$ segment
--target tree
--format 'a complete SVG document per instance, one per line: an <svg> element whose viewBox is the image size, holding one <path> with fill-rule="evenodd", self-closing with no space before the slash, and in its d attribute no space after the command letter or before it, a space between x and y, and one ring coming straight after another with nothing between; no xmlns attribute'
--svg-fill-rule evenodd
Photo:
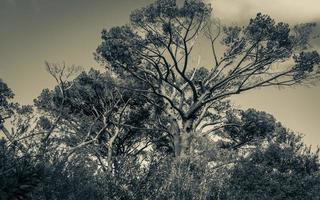
<svg viewBox="0 0 320 200"><path fill-rule="evenodd" d="M211 7L200 0L185 0L183 5L178 5L176 0L157 0L156 2L144 8L134 11L131 15L129 24L102 31L102 42L96 50L96 57L98 61L106 64L107 68L124 77L132 77L144 84L146 88L127 87L131 91L139 92L152 103L155 95L166 103L162 108L169 120L168 131L172 136L173 148L177 157L188 155L192 152L192 145L194 138L202 135L201 126L208 124L205 132L209 129L216 130L217 126L223 127L225 122L211 121L209 112L214 114L216 105L231 96L258 88L273 86L289 86L308 83L318 80L320 59L318 52L307 50L313 27L316 25L312 23L297 25L291 28L288 24L281 22L277 23L267 15L259 13L244 27L233 26L229 27L223 27L211 20ZM206 67L197 67L191 61L196 55L193 49L197 41L204 38L208 39L212 49L213 64ZM218 48L217 41L220 40L222 45ZM218 53L219 49L224 53Z"/></svg>
<svg viewBox="0 0 320 200"><path fill-rule="evenodd" d="M17 137L24 133L29 127L29 123L31 119L30 116L32 110L31 106L22 106L17 103L12 102L13 97L14 99L14 94L10 88L0 78L0 129L4 134L6 138L10 143L10 145L17 146L22 153L26 153L27 151L26 147L17 141ZM10 132L6 126L6 122L8 122L9 120L12 126L13 125Z"/></svg>
<svg viewBox="0 0 320 200"><path fill-rule="evenodd" d="M319 199L318 192L320 188L320 174L319 149L314 153L311 152L311 148L304 145L301 141L301 136L288 131L280 133L264 147L257 148L252 154L242 159L236 165L232 170L230 179L229 186L225 186L226 199L311 199Z"/></svg>
<svg viewBox="0 0 320 200"><path fill-rule="evenodd" d="M63 158L67 160L73 154L82 152L86 156L94 155L100 163L102 169L112 171L117 163L116 159L122 156L136 156L141 153L148 147L154 144L153 142L156 138L156 133L157 129L153 127L152 120L150 120L150 114L153 110L153 106L144 102L141 97L130 91L121 89L114 86L117 80L112 78L108 73L101 73L92 69L88 72L82 72L74 79L63 83L63 90L60 83L53 91L44 90L35 102L36 107L43 112L43 116L39 122L42 126L42 129L52 129L55 122L54 132L56 133L52 140L56 140L52 147L59 145L60 147L63 142L66 146ZM59 121L52 122L56 115L59 117ZM46 143L47 149L49 144L50 143Z"/></svg>
<svg viewBox="0 0 320 200"><path fill-rule="evenodd" d="M8 84L4 83L0 78L0 128L7 138L11 141L13 140L13 137L8 130L4 127L5 120L10 118L13 112L13 103L10 102L14 96L13 92L12 91L7 85Z"/></svg>

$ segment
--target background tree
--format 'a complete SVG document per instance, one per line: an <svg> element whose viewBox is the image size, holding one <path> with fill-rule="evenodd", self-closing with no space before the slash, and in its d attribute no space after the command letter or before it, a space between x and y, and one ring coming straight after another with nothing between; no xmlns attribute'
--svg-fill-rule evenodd
<svg viewBox="0 0 320 200"><path fill-rule="evenodd" d="M65 159L77 152L96 157L103 169L108 168L110 171L119 162L115 159L125 156L136 156L155 143L157 137L160 138L163 131L159 133L160 129L155 128L150 115L153 110L153 106L144 101L141 97L130 91L115 87L116 80L106 73L101 73L95 70L91 70L87 73L83 72L73 80L64 83L66 90L62 93L58 85L53 91L44 90L35 102L36 107L44 112L44 116L53 116L51 117L42 117L40 123L44 129L51 129L52 123L49 119L59 115L59 121L55 127L55 137L51 137L55 142L51 148L55 148L62 143L66 144Z"/></svg>
<svg viewBox="0 0 320 200"><path fill-rule="evenodd" d="M24 199L31 198L32 193L39 185L43 176L41 169L33 158L34 155L29 148L34 148L32 142L23 142L19 140L33 129L34 119L32 106L22 106L13 102L14 92L0 79L0 128L5 137L0 140L0 199Z"/></svg>
<svg viewBox="0 0 320 200"><path fill-rule="evenodd" d="M14 96L13 92L12 91L7 85L8 84L4 83L0 78L0 128L3 133L4 133L8 140L13 141L13 137L9 131L7 129L4 124L6 119L9 119L13 113L13 109L14 105L10 100L12 100Z"/></svg>
<svg viewBox="0 0 320 200"><path fill-rule="evenodd" d="M269 144L264 147L257 148L251 155L242 159L232 170L229 185L225 191L227 199L270 199L271 196L274 199L319 199L319 195L317 194L320 188L320 176L319 149L314 153L311 152L311 148L304 145L301 141L301 136L290 132L284 132L276 136Z"/></svg>

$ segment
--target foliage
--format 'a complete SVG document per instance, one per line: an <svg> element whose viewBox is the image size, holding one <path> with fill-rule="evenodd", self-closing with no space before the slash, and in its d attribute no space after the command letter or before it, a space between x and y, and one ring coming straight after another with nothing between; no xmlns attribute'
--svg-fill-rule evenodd
<svg viewBox="0 0 320 200"><path fill-rule="evenodd" d="M32 191L36 188L40 180L41 174L37 166L32 161L29 155L18 155L17 150L14 146L9 146L4 140L0 140L0 199L23 199L27 198Z"/></svg>
<svg viewBox="0 0 320 200"><path fill-rule="evenodd" d="M1 113L5 111L5 110L10 104L8 100L12 99L14 96L14 95L11 89L9 88L8 87L6 83L4 83L0 78L0 108Z"/></svg>
<svg viewBox="0 0 320 200"><path fill-rule="evenodd" d="M233 169L227 191L226 190L227 199L270 199L271 196L274 199L319 199L318 192L320 188L320 176L319 149L315 154L301 142L301 137L298 136L292 133L285 133L277 136L277 138L266 147L257 149L249 156L245 158Z"/></svg>

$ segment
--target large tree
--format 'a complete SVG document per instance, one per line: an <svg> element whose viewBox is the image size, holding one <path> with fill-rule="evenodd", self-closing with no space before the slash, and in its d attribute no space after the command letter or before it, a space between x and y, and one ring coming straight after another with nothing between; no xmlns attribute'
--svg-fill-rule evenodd
<svg viewBox="0 0 320 200"><path fill-rule="evenodd" d="M102 31L102 42L96 50L97 60L103 63L110 69L122 77L132 77L146 86L142 88L133 87L129 85L121 85L129 90L138 92L154 105L159 106L158 102L154 100L156 96L165 103L159 107L165 114L168 121L165 125L171 136L173 145L172 146L177 157L191 153L194 138L226 126L223 114L217 120L214 115L224 110L220 106L226 98L252 89L273 86L289 86L312 82L318 79L319 71L320 57L318 53L307 49L314 24L310 23L298 25L291 27L286 23L281 22L277 23L267 15L258 13L245 27L233 26L223 27L215 20L211 19L211 6L200 0L185 0L183 4L179 5L176 0L157 0L155 3L133 12L130 17L130 22L126 25ZM207 51L212 51L212 63L205 67L199 67L190 61L199 55L193 50L199 40L206 40L212 47Z"/></svg>

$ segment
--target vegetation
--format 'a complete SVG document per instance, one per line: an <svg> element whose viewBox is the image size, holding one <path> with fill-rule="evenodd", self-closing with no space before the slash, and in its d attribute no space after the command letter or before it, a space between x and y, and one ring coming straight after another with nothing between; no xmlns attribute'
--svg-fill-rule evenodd
<svg viewBox="0 0 320 200"><path fill-rule="evenodd" d="M86 72L74 66L69 67L64 64L46 63L47 71L58 83L53 89L44 89L32 106L22 106L13 102L14 94L4 82L0 79L0 127L6 139L0 142L0 199L200 199L319 199L320 181L319 149L315 153L302 142L302 137L284 127L270 114L252 109L244 110L235 109L230 102L230 97L257 88L277 86L285 87L315 83L319 80L320 55L309 47L314 23L301 24L292 27L285 23L275 21L268 16L259 13L245 27L223 26L211 17L211 7L200 0L185 0L183 5L177 5L176 0L158 0L151 5L133 12L127 25L102 31L102 41L95 53L96 60L105 67L102 71L92 69ZM192 50L204 39L212 50L211 66L199 66L194 61L198 54Z"/></svg>

